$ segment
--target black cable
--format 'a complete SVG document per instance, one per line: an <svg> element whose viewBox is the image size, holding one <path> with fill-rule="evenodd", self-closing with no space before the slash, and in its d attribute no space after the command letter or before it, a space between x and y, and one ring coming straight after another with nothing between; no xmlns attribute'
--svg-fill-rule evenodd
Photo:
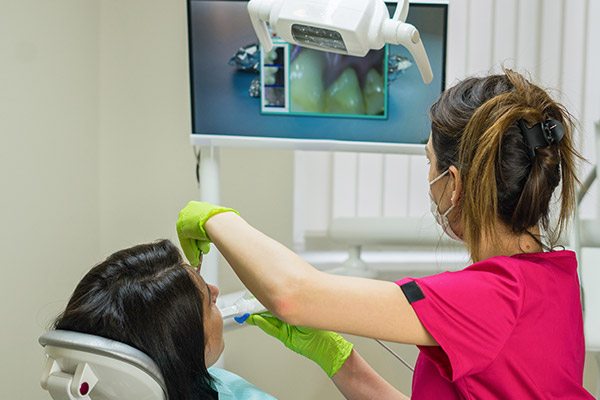
<svg viewBox="0 0 600 400"><path fill-rule="evenodd" d="M193 148L194 154L196 161L195 173L198 186L200 185L200 170L201 154L201 150L199 146L197 149L195 145Z"/></svg>
<svg viewBox="0 0 600 400"><path fill-rule="evenodd" d="M383 347L397 359L412 372L414 373L414 368L407 362L379 339L373 339Z"/></svg>

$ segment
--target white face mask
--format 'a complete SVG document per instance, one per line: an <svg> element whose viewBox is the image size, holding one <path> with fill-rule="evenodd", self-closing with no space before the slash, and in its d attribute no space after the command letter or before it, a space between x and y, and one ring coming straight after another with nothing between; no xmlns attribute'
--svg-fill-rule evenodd
<svg viewBox="0 0 600 400"><path fill-rule="evenodd" d="M451 239L462 242L462 239L452 230L451 226L447 217L452 210L454 209L454 205L451 205L449 209L445 212L442 215L439 210L439 206L435 202L431 190L431 186L436 182L449 173L449 169L431 181L430 180L429 185L430 209L437 223L441 226L443 230Z"/></svg>

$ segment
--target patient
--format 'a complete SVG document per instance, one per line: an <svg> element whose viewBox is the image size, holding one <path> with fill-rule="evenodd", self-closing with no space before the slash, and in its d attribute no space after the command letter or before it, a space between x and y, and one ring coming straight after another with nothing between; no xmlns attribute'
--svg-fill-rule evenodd
<svg viewBox="0 0 600 400"><path fill-rule="evenodd" d="M140 245L114 253L87 273L77 286L67 305L66 309L53 325L57 329L75 331L104 337L127 344L140 350L152 358L162 372L170 400L211 399L275 399L269 395L237 376L227 371L209 367L215 363L224 349L222 317L215 303L219 292L217 287L206 284L197 272L184 262L177 248L168 239L153 243Z"/></svg>

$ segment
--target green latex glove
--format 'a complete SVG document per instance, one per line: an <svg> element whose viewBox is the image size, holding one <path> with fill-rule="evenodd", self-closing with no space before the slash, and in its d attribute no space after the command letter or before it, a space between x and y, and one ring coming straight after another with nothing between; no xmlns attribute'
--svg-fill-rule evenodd
<svg viewBox="0 0 600 400"><path fill-rule="evenodd" d="M180 211L176 226L178 237L183 251L186 257L192 266L198 266L200 261L200 253L205 254L209 252L211 241L204 229L204 224L213 216L225 212L234 212L240 214L233 209L212 204L205 202L191 201Z"/></svg>
<svg viewBox="0 0 600 400"><path fill-rule="evenodd" d="M283 322L269 313L252 314L246 321L248 324L257 326L265 332L279 340L288 348L310 359L316 363L331 377L336 374L343 365L352 352L353 344L344 339L341 335L330 331L323 331L310 328L293 326Z"/></svg>

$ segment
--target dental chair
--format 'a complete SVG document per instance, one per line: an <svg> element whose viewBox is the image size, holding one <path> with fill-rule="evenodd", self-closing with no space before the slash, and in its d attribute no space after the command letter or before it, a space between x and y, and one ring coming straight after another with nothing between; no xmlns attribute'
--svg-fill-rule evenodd
<svg viewBox="0 0 600 400"><path fill-rule="evenodd" d="M70 331L54 330L46 333L39 338L39 342L44 348L47 359L41 381L42 388L48 391L54 400L168 400L166 386L159 368L146 354L128 345L101 337Z"/></svg>

